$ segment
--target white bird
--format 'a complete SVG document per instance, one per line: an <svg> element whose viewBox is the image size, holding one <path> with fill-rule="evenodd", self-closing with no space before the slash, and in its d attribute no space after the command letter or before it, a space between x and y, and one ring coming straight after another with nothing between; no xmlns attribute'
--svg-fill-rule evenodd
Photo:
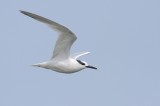
<svg viewBox="0 0 160 106"><path fill-rule="evenodd" d="M59 36L54 49L52 58L50 60L40 63L32 65L35 66L40 67L56 71L62 73L72 73L77 72L83 69L88 68L97 69L96 67L90 66L87 62L79 60L77 59L82 56L90 53L91 52L86 52L76 53L72 55L71 53L70 55L70 49L72 45L75 41L77 38L75 34L70 30L64 26L57 23L41 16L28 12L19 10L21 11L20 12L28 16L41 22L46 24L60 34L59 35Z"/></svg>

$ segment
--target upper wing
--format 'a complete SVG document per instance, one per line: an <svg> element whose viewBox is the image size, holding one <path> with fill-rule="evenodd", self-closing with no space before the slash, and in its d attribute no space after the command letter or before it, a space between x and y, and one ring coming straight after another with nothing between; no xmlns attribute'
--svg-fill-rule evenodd
<svg viewBox="0 0 160 106"><path fill-rule="evenodd" d="M30 17L35 19L48 25L52 28L59 33L59 37L57 41L54 49L52 58L60 59L64 59L69 57L70 55L70 49L72 45L77 38L73 32L64 26L57 23L41 16L31 13L24 11L19 11L22 13Z"/></svg>
<svg viewBox="0 0 160 106"><path fill-rule="evenodd" d="M75 53L71 55L72 58L77 59L82 56L85 55L90 54L90 52L81 52L79 53Z"/></svg>

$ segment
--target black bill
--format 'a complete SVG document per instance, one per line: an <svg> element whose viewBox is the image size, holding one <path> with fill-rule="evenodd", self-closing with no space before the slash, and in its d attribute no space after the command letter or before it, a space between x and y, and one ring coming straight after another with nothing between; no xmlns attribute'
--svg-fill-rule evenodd
<svg viewBox="0 0 160 106"><path fill-rule="evenodd" d="M85 67L89 68L96 69L97 69L97 68L89 65Z"/></svg>

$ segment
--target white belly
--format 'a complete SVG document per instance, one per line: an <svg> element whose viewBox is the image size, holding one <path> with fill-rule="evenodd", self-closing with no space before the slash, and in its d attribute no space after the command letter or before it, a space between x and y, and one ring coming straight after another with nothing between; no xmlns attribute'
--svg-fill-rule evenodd
<svg viewBox="0 0 160 106"><path fill-rule="evenodd" d="M85 68L83 67L78 63L77 64L76 60L72 60L74 61L67 61L53 62L49 62L49 63L48 67L45 68L50 69L57 72L64 73L72 73L77 72Z"/></svg>

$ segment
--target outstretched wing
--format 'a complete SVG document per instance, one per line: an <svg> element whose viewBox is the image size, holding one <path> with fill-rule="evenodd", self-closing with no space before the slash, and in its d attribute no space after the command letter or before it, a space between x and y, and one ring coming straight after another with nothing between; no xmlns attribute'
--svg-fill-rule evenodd
<svg viewBox="0 0 160 106"><path fill-rule="evenodd" d="M82 56L85 55L90 54L90 52L78 52L80 53L75 53L71 55L72 58L77 59Z"/></svg>
<svg viewBox="0 0 160 106"><path fill-rule="evenodd" d="M41 22L46 24L59 33L59 36L54 49L52 59L55 58L61 60L68 58L70 55L70 49L72 45L77 38L75 34L70 30L64 26L57 23L41 16L28 12L24 11L19 11L22 13Z"/></svg>

